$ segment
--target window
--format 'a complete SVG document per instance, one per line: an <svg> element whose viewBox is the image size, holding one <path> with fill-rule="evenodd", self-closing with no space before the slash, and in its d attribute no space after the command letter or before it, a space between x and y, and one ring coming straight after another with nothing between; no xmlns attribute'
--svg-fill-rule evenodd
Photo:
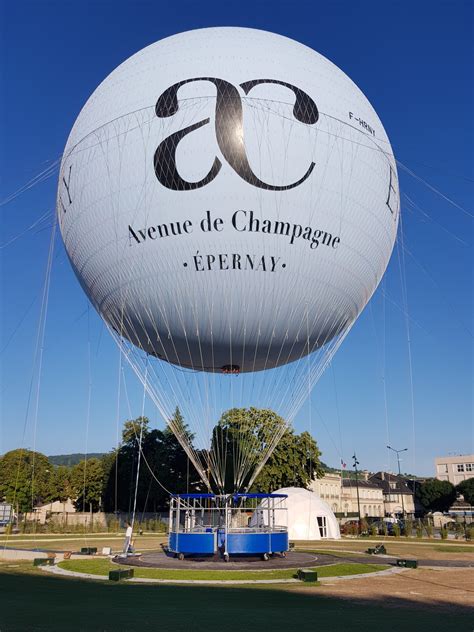
<svg viewBox="0 0 474 632"><path fill-rule="evenodd" d="M396 489L396 482L390 482L390 488L392 489Z"/></svg>
<svg viewBox="0 0 474 632"><path fill-rule="evenodd" d="M327 538L327 520L326 516L317 516L317 522L319 530L320 536L322 538Z"/></svg>
<svg viewBox="0 0 474 632"><path fill-rule="evenodd" d="M464 464L457 464L457 472L464 472Z"/></svg>
<svg viewBox="0 0 474 632"><path fill-rule="evenodd" d="M469 463L468 462L465 466L466 470L466 472L470 472L473 471L474 467L473 469L473 464Z"/></svg>

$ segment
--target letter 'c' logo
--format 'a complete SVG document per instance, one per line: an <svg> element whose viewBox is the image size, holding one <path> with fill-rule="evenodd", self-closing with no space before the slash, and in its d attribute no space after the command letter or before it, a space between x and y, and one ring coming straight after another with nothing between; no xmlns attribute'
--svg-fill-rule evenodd
<svg viewBox="0 0 474 632"><path fill-rule="evenodd" d="M216 137L219 148L227 162L243 180L261 189L277 191L288 190L298 186L308 178L313 170L315 163L311 162L305 174L297 181L287 185L273 185L265 183L254 174L249 164L244 145L242 132L243 128L242 102L238 91L234 86L225 80L209 77L200 77L178 82L163 92L156 103L155 111L158 118L172 117L179 109L177 94L180 87L188 83L200 81L212 82L217 90L215 117L215 125ZM176 148L183 137L209 123L211 119L207 118L170 135L162 141L155 152L154 165L156 175L160 183L168 189L179 191L198 189L210 183L220 171L222 164L217 155L210 170L204 178L197 182L189 182L182 178L176 166ZM240 86L246 95L256 86L262 84L278 84L290 89L296 97L293 112L295 119L308 125L316 123L319 117L318 107L310 96L298 88L285 82L271 79L260 79L242 83Z"/></svg>

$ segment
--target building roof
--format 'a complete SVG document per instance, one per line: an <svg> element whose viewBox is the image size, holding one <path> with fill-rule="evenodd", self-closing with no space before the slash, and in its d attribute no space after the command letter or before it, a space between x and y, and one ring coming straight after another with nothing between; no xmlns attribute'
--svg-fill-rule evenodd
<svg viewBox="0 0 474 632"><path fill-rule="evenodd" d="M359 488L365 488L378 489L381 487L375 483L371 481L367 481L362 479L359 479L357 484L356 485L356 480L354 479L343 479L342 482L342 486L345 487L354 487L354 489L358 483Z"/></svg>
<svg viewBox="0 0 474 632"><path fill-rule="evenodd" d="M370 482L374 483L378 487L382 488L383 492L387 494L392 493L404 494L409 495L413 495L413 492L407 484L403 477L390 473L381 471L374 474L369 477Z"/></svg>

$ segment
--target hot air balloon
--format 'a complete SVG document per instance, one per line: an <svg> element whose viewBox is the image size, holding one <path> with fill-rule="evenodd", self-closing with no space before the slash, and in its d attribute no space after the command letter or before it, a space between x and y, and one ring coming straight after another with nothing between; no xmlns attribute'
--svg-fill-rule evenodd
<svg viewBox="0 0 474 632"><path fill-rule="evenodd" d="M66 251L81 285L143 383L163 418L170 424L208 488L223 489L226 467L213 436L216 421L227 408L255 406L275 410L285 422L268 426L258 438L259 450L249 450L250 433L242 429L239 466L234 475L234 491L248 490L315 383L377 287L389 261L397 231L399 204L397 168L389 141L376 112L356 85L336 66L310 48L282 36L246 28L209 28L178 34L148 46L125 61L98 86L78 116L64 149L57 196L57 215ZM170 420L177 403L191 427L193 437Z"/></svg>

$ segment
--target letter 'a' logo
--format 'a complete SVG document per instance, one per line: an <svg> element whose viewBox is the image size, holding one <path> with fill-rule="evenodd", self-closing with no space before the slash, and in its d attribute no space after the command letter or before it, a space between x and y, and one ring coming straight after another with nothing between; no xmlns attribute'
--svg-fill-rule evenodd
<svg viewBox="0 0 474 632"><path fill-rule="evenodd" d="M158 99L155 109L158 118L172 117L178 110L178 91L180 87L191 82L204 81L214 84L217 91L215 113L215 129L218 146L226 161L242 179L258 188L275 191L282 191L294 188L304 182L312 173L315 163L311 162L308 168L299 180L290 184L274 185L263 182L251 169L245 149L243 138L243 115L242 102L238 89L225 80L209 77L202 77L184 80L175 84L164 91ZM180 175L176 162L176 153L177 147L182 138L209 123L211 118L206 118L172 134L162 141L155 152L154 161L155 174L161 184L169 189L179 191L199 189L209 183L219 174L222 164L217 155L206 177L197 182L189 182ZM262 84L277 84L285 87L292 91L296 97L293 109L293 115L297 121L310 125L318 122L319 114L316 104L310 96L298 88L285 82L271 79L261 79L241 83L240 87L246 95L256 86Z"/></svg>

